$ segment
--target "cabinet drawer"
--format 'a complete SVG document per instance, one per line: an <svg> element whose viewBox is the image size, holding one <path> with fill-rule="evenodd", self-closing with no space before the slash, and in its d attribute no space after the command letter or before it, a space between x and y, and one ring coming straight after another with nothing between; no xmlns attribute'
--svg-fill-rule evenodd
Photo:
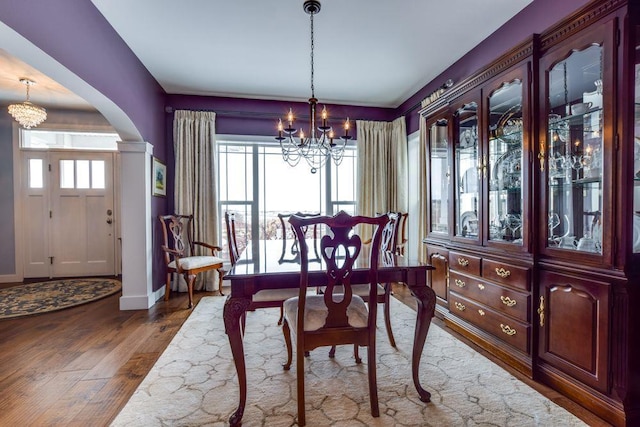
<svg viewBox="0 0 640 427"><path fill-rule="evenodd" d="M481 258L460 253L456 252L449 252L449 265L450 269L467 273L467 274L480 275Z"/></svg>
<svg viewBox="0 0 640 427"><path fill-rule="evenodd" d="M529 277L529 273L530 269L512 265L502 262L500 262L483 259L482 262L482 267L483 277L492 281L528 291L530 290Z"/></svg>
<svg viewBox="0 0 640 427"><path fill-rule="evenodd" d="M477 326L508 344L528 354L529 352L529 342L530 326L514 319L501 314L483 305L477 304L451 291L450 296L450 309L453 314Z"/></svg>
<svg viewBox="0 0 640 427"><path fill-rule="evenodd" d="M455 292L459 294L488 306L502 313L507 314L525 322L529 323L529 312L530 296L526 294L459 273L455 272L450 272L450 285Z"/></svg>

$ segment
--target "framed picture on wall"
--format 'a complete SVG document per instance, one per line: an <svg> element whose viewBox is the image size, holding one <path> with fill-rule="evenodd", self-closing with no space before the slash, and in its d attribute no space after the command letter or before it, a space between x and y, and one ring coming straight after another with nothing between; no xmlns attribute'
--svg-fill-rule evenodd
<svg viewBox="0 0 640 427"><path fill-rule="evenodd" d="M166 196L166 165L159 160L153 156L153 162L152 191L153 196Z"/></svg>

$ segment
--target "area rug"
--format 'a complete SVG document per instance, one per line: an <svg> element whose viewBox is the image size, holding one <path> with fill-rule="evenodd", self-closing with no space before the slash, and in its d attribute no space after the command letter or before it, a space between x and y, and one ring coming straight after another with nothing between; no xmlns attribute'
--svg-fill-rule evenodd
<svg viewBox="0 0 640 427"><path fill-rule="evenodd" d="M0 289L0 319L44 313L63 309L94 301L121 291L121 282L113 279L94 278L92 279L69 279L19 285L4 289Z"/></svg>
<svg viewBox="0 0 640 427"><path fill-rule="evenodd" d="M339 346L335 359L328 358L328 349L320 348L311 352L306 364L306 412L307 426L584 426L583 422L437 326L431 326L424 349L420 371L421 384L433 395L430 403L421 403L411 380L410 363L416 312L392 298L392 324L398 348L394 349L389 344L381 318L379 318L377 356L380 418L373 418L370 413L367 382L366 351L362 351L363 364L355 365L352 346ZM238 393L237 377L222 320L224 297L204 297L111 425L115 426L224 426L237 405ZM285 362L286 354L281 328L277 326L279 310L267 309L248 313L244 340L248 381L248 398L242 426L294 426L296 418L296 372L294 363L290 371L283 371L281 363Z"/></svg>

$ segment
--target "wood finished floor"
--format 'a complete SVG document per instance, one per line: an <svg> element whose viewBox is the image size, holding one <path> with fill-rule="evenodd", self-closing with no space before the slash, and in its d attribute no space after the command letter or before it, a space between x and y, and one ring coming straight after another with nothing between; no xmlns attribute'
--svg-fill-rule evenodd
<svg viewBox="0 0 640 427"><path fill-rule="evenodd" d="M186 294L173 294L169 302L161 301L148 310L119 311L119 295L114 295L92 303L55 312L14 319L0 319L0 426L107 426L120 411L189 315ZM558 404L566 408L592 426L607 426L605 422L557 393L524 377L505 366L515 375ZM395 286L394 294L400 300L413 306L413 299L404 286ZM195 292L195 303L204 296L217 295L209 292ZM0 287L12 286L17 284L4 284Z"/></svg>

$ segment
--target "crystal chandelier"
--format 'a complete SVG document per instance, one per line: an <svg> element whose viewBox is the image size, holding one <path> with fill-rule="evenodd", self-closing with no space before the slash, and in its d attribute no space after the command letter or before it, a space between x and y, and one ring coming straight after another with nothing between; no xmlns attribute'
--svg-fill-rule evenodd
<svg viewBox="0 0 640 427"><path fill-rule="evenodd" d="M316 108L318 101L315 97L314 90L314 15L320 11L321 5L318 0L306 0L303 5L304 11L310 15L311 51L311 97L309 101L309 132L307 138L302 128L298 131L294 126L294 116L291 108L286 119L287 127L285 128L281 118L278 122L278 135L275 139L279 141L282 151L283 159L292 166L297 165L303 157L310 167L312 173L316 173L318 169L323 167L330 157L336 165L340 164L343 158L345 148L348 140L352 138L349 134L350 123L348 117L344 125L344 135L340 137L334 143L334 131L327 123L328 117L326 107L321 110L321 120L319 127L316 117Z"/></svg>
<svg viewBox="0 0 640 427"><path fill-rule="evenodd" d="M36 126L43 122L48 117L45 109L30 102L29 87L35 84L35 82L25 78L21 78L20 82L26 85L26 101L18 104L13 104L8 106L8 112L19 124L28 129Z"/></svg>

